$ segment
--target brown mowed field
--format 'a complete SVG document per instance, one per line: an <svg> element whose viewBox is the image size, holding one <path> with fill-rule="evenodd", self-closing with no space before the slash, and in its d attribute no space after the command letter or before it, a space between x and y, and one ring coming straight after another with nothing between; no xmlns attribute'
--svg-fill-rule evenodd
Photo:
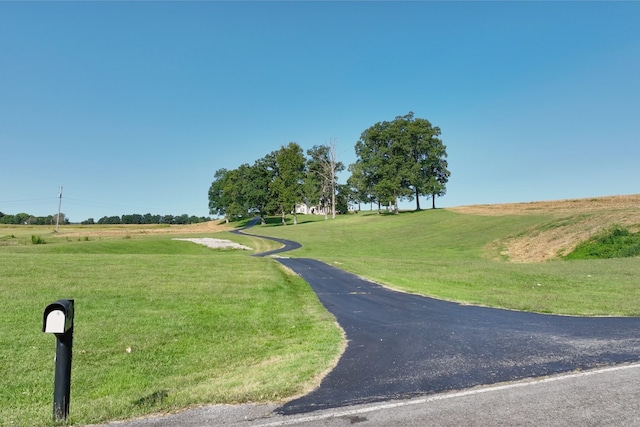
<svg viewBox="0 0 640 427"><path fill-rule="evenodd" d="M74 236L110 237L142 235L158 235L165 234L169 235L180 234L190 234L213 233L232 230L235 226L227 224L220 220L215 220L195 224L177 225L161 225L153 224L147 225L129 224L107 225L69 225L61 226L58 235L63 236L76 237Z"/></svg>
<svg viewBox="0 0 640 427"><path fill-rule="evenodd" d="M632 232L640 232L640 194L615 196L520 203L463 206L449 209L463 214L501 216L502 215L539 215L551 218L547 224L523 231L519 236L491 243L487 249L495 252L495 247L502 247L502 255L514 262L540 262L568 254L582 241L615 225L627 227Z"/></svg>

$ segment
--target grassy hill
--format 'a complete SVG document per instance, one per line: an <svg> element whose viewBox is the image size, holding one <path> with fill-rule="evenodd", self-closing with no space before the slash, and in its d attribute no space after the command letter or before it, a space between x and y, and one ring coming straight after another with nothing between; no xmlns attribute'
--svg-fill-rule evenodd
<svg viewBox="0 0 640 427"><path fill-rule="evenodd" d="M640 195L628 195L581 199L494 205L480 205L461 207L452 209L456 212L474 215L504 216L508 215L527 216L541 214L549 218L549 222L525 230L498 243L502 246L503 253L510 261L521 262L537 262L556 258L561 255L566 255L580 243L604 230L616 225L627 227L633 232L640 232Z"/></svg>
<svg viewBox="0 0 640 427"><path fill-rule="evenodd" d="M404 213L392 215L363 212L327 221L317 217L303 217L298 226L264 226L254 232L300 241L304 246L289 256L317 258L393 288L461 302L540 312L582 315L640 315L640 264L637 258L604 260L563 260L559 256L567 253L580 242L614 224L624 225L636 231L640 228L640 195L520 204L475 206Z"/></svg>
<svg viewBox="0 0 640 427"><path fill-rule="evenodd" d="M59 298L75 298L76 306L70 423L85 424L183 408L200 404L279 400L309 391L335 363L345 343L339 328L303 280L285 271L275 261L249 256L249 252L211 249L171 238L205 236L230 239L263 252L278 245L266 240L227 233L234 225L211 223L184 226L61 226L58 234L46 226L0 226L0 296L6 303L0 315L4 339L0 348L0 425L25 426L51 425L55 337L41 332L43 307ZM300 216L298 226L256 226L251 232L298 240L305 246L287 256L313 257L397 289L463 302L526 310L579 315L640 316L640 259L566 260L559 257L590 236L616 223L637 231L640 226L640 195L608 198L440 209L390 215L364 212L327 221L321 216Z"/></svg>

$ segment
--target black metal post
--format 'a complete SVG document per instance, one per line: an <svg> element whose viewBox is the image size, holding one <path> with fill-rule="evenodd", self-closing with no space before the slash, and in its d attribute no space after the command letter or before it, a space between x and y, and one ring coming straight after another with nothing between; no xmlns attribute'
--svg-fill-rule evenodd
<svg viewBox="0 0 640 427"><path fill-rule="evenodd" d="M67 332L60 334L56 334L57 341L56 350L54 389L53 416L54 421L65 421L69 413L70 392L71 378L72 351L73 337L73 326Z"/></svg>

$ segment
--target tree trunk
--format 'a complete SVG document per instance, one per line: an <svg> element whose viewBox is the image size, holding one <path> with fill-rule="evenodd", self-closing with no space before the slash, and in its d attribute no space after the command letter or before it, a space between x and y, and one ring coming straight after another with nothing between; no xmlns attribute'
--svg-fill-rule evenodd
<svg viewBox="0 0 640 427"><path fill-rule="evenodd" d="M419 211L421 210L419 198L419 191L417 187L415 188L416 198L416 210Z"/></svg>
<svg viewBox="0 0 640 427"><path fill-rule="evenodd" d="M335 141L331 141L330 150L329 152L330 156L331 182L332 200L332 219L335 219L336 215L336 166L337 162L336 145Z"/></svg>
<svg viewBox="0 0 640 427"><path fill-rule="evenodd" d="M432 194L432 209L435 209L436 208L435 203L436 194Z"/></svg>
<svg viewBox="0 0 640 427"><path fill-rule="evenodd" d="M332 182L332 219L335 219L336 217L336 199L335 182L335 178Z"/></svg>
<svg viewBox="0 0 640 427"><path fill-rule="evenodd" d="M398 203L398 198L397 193L394 193L394 214L399 214Z"/></svg>
<svg viewBox="0 0 640 427"><path fill-rule="evenodd" d="M285 211L283 207L281 211L282 213L282 224L283 226L286 225L285 215Z"/></svg>

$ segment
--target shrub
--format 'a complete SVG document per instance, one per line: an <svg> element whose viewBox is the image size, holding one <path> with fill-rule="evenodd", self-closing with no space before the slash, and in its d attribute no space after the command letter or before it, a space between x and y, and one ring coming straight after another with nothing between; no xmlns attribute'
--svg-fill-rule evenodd
<svg viewBox="0 0 640 427"><path fill-rule="evenodd" d="M45 244L45 241L41 236L33 235L32 234L31 239L32 244L36 245L39 244Z"/></svg>
<svg viewBox="0 0 640 427"><path fill-rule="evenodd" d="M615 226L605 232L590 239L580 244L569 254L564 258L569 259L601 259L631 257L640 255L640 233L632 233L627 229L617 226Z"/></svg>

